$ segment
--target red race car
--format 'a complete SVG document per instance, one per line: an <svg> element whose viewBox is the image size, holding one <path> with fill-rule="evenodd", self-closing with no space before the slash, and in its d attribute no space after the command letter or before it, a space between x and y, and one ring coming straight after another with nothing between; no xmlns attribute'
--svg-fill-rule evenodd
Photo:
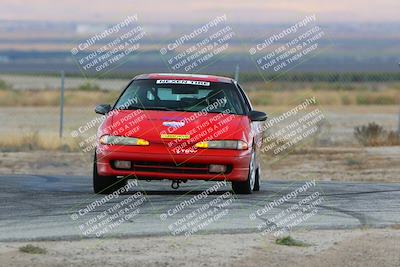
<svg viewBox="0 0 400 267"><path fill-rule="evenodd" d="M95 112L104 115L104 120L98 131L98 141L94 158L93 183L95 193L109 193L125 185L128 179L160 180L165 179L172 180L172 188L179 188L179 183L194 180L231 181L233 192L241 194L248 194L259 190L261 169L257 153L262 142L263 124L267 117L265 113L253 110L251 103L238 83L231 78L207 75L171 74L143 74L132 79L113 106L103 104L96 107Z"/></svg>

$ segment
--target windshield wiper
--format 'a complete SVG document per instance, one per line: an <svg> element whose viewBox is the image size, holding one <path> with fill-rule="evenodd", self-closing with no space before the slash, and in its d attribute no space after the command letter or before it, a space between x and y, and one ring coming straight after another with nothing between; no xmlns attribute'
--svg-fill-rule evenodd
<svg viewBox="0 0 400 267"><path fill-rule="evenodd" d="M171 111L190 112L198 112L201 110L193 110L181 108L169 108L161 106L139 106L135 106L131 105L120 109L121 110L133 110L137 109L142 110L156 110ZM222 111L210 111L207 113L222 113ZM238 115L235 113L232 112L228 113L225 114L231 114Z"/></svg>
<svg viewBox="0 0 400 267"><path fill-rule="evenodd" d="M130 106L123 107L119 108L118 107L115 109L122 110L132 110L137 109L144 110L145 108L143 107L130 105Z"/></svg>
<svg viewBox="0 0 400 267"><path fill-rule="evenodd" d="M122 110L132 110L136 109L143 110L159 110L172 111L176 111L175 109L167 108L168 107L156 106L136 106L132 105L119 109Z"/></svg>
<svg viewBox="0 0 400 267"><path fill-rule="evenodd" d="M161 110L172 111L176 111L176 109L166 108L168 107L156 106L152 106L148 107L144 107L145 110Z"/></svg>

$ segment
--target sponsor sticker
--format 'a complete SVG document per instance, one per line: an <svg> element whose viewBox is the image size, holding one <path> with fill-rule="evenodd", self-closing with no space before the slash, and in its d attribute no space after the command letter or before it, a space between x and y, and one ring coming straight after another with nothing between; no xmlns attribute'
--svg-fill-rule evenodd
<svg viewBox="0 0 400 267"><path fill-rule="evenodd" d="M201 81L185 80L158 80L157 79L156 84L178 84L195 85L206 86L210 86L210 82Z"/></svg>
<svg viewBox="0 0 400 267"><path fill-rule="evenodd" d="M190 139L190 135L186 135L174 134L161 134L161 138L164 139Z"/></svg>

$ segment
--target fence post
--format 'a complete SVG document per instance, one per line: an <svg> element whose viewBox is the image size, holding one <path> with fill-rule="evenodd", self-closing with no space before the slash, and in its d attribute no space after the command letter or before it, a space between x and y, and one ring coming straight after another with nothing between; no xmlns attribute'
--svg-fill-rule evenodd
<svg viewBox="0 0 400 267"><path fill-rule="evenodd" d="M61 71L61 80L60 97L60 118L59 133L59 137L62 138L63 130L63 121L64 113L63 115L64 107L64 86L65 72L63 71Z"/></svg>
<svg viewBox="0 0 400 267"><path fill-rule="evenodd" d="M239 79L239 66L237 63L235 71L235 79L238 83Z"/></svg>
<svg viewBox="0 0 400 267"><path fill-rule="evenodd" d="M400 137L400 111L399 109L398 118L398 122L397 133ZM399 68L400 66L400 61L398 64Z"/></svg>
<svg viewBox="0 0 400 267"><path fill-rule="evenodd" d="M397 134L400 135L400 111L399 109L398 119L398 123Z"/></svg>

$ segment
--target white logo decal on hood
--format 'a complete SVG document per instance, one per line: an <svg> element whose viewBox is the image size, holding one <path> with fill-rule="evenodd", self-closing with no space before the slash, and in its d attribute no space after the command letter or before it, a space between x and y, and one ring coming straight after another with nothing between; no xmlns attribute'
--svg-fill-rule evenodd
<svg viewBox="0 0 400 267"><path fill-rule="evenodd" d="M183 127L185 124L185 122L168 121L167 121L166 121L162 123L164 125L162 126L177 128Z"/></svg>

